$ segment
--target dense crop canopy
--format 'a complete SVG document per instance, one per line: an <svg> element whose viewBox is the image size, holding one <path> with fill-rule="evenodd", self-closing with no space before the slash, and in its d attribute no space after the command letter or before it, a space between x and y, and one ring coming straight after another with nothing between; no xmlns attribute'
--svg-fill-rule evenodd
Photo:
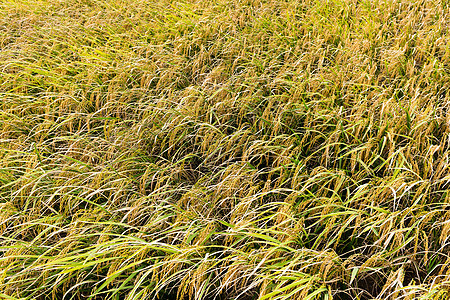
<svg viewBox="0 0 450 300"><path fill-rule="evenodd" d="M233 299L254 300L309 299L448 299L450 287L450 113L450 3L443 0L307 0L293 1L271 0L160 1L129 0L3 0L0 9L0 299Z"/></svg>

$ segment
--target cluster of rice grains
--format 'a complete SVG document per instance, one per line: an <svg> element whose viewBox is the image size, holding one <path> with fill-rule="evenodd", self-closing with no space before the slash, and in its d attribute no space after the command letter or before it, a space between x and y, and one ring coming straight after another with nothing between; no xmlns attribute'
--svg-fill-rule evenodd
<svg viewBox="0 0 450 300"><path fill-rule="evenodd" d="M450 286L450 199L449 189L450 113L450 3L443 0L307 0L293 1L271 0L158 1L130 0L3 0L0 6L0 299L184 299L189 300L374 299L448 299Z"/></svg>

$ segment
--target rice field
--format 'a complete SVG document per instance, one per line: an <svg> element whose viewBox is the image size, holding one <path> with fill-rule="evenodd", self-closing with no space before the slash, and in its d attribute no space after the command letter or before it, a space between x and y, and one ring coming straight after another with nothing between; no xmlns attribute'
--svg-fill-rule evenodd
<svg viewBox="0 0 450 300"><path fill-rule="evenodd" d="M0 0L0 299L80 299L245 300L450 299L450 2L443 0L207 0Z"/></svg>

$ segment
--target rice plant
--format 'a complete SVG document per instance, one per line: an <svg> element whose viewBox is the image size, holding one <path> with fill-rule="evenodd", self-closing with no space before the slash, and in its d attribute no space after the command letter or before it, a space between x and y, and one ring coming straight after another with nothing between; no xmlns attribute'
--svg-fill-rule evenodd
<svg viewBox="0 0 450 300"><path fill-rule="evenodd" d="M2 0L0 10L0 299L122 299L243 300L450 299L450 2L443 0L233 0L229 1L167 0L150 1L138 0Z"/></svg>

